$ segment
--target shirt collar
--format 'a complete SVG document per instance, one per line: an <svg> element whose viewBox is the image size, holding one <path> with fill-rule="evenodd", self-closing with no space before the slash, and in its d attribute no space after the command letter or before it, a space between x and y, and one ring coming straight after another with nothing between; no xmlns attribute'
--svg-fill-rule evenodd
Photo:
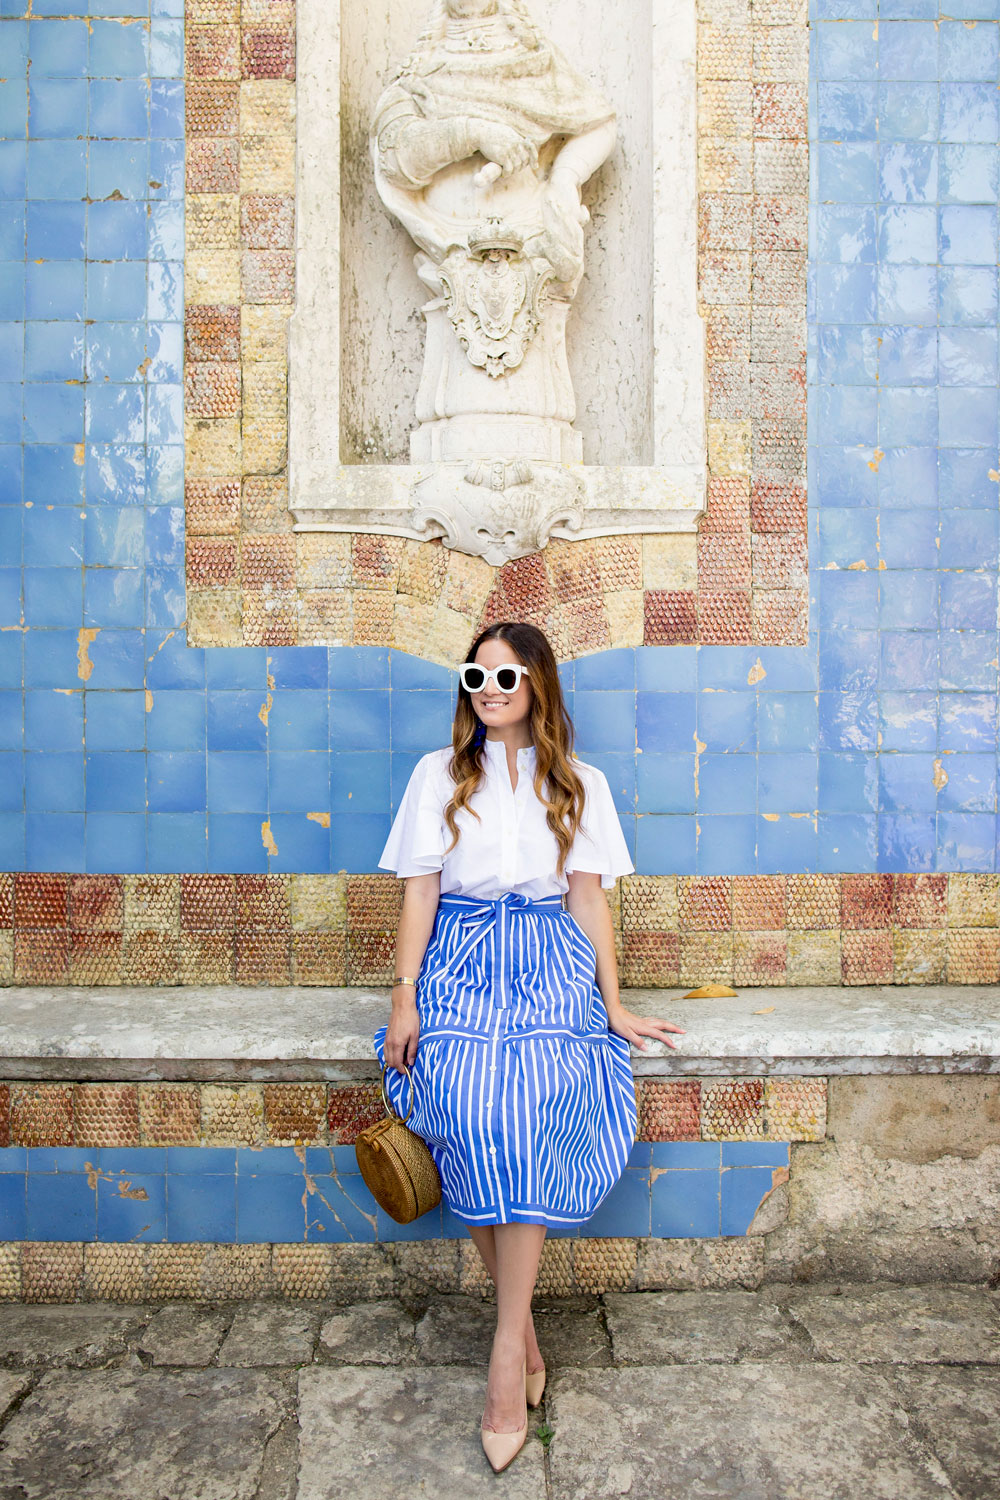
<svg viewBox="0 0 1000 1500"><path fill-rule="evenodd" d="M487 738L484 741L488 757L493 760L507 758L503 741L499 740L494 741ZM533 759L536 753L535 747L532 745L518 750L516 758L518 763L523 763Z"/></svg>

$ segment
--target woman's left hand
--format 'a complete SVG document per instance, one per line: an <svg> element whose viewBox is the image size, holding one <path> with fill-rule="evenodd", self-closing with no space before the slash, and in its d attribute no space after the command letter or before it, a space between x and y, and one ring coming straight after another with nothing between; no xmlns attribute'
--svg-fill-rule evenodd
<svg viewBox="0 0 1000 1500"><path fill-rule="evenodd" d="M610 1029L616 1034L621 1036L641 1050L648 1050L647 1045L641 1038L648 1037L661 1042L672 1049L677 1046L670 1038L669 1033L684 1034L683 1029L663 1019L637 1016L619 1005L608 1010Z"/></svg>

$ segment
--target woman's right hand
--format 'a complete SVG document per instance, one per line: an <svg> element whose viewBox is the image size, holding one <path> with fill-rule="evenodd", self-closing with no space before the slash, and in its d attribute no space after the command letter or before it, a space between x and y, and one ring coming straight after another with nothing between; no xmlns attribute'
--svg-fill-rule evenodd
<svg viewBox="0 0 1000 1500"><path fill-rule="evenodd" d="M403 1065L411 1066L416 1056L419 1034L419 1018L413 989L401 987L393 992L393 1005L383 1046L383 1053L386 1064L401 1072L405 1071Z"/></svg>

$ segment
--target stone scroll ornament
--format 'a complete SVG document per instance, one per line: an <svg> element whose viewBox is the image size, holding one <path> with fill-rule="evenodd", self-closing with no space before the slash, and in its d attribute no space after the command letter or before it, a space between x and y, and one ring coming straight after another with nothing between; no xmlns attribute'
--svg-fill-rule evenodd
<svg viewBox="0 0 1000 1500"><path fill-rule="evenodd" d="M584 496L573 466L583 463L582 437L574 427L575 398L566 355L566 321L584 271L584 232L589 216L580 198L583 185L610 155L616 140L615 115L607 100L573 69L530 18L523 0L437 0L412 52L399 67L378 101L371 136L376 183L381 199L417 244L416 271L431 297L423 307L427 335L409 456L425 472L413 494L413 522L443 535L445 543L497 565L543 548L555 526L580 525Z"/></svg>

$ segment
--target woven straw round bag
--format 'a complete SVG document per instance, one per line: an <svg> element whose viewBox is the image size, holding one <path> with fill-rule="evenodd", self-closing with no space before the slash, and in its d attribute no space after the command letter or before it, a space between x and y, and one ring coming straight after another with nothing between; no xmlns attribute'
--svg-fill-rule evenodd
<svg viewBox="0 0 1000 1500"><path fill-rule="evenodd" d="M356 1152L360 1173L377 1203L396 1222L406 1224L435 1207L441 1200L441 1186L439 1174L426 1143L405 1125L414 1108L413 1079L408 1068L404 1068L410 1084L409 1106L405 1118L394 1112L385 1090L386 1066L382 1065L381 1092L387 1118L358 1132Z"/></svg>

